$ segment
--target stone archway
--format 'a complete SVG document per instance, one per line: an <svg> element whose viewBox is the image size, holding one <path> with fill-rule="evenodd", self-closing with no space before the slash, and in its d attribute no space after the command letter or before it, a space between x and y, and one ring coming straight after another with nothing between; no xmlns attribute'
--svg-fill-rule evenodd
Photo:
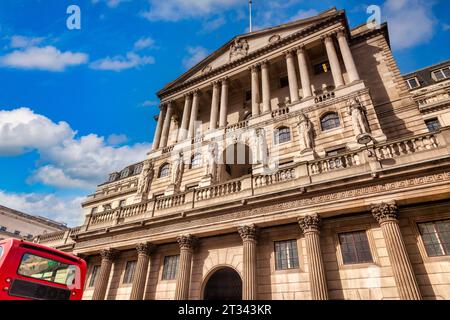
<svg viewBox="0 0 450 320"><path fill-rule="evenodd" d="M222 267L215 270L205 281L203 292L203 300L242 300L242 279L237 271L230 267Z"/></svg>

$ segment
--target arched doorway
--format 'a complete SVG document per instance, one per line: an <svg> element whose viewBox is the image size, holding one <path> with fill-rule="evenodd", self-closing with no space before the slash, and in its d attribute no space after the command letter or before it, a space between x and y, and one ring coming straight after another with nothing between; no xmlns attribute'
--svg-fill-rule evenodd
<svg viewBox="0 0 450 320"><path fill-rule="evenodd" d="M204 287L203 300L242 300L242 281L240 276L237 271L232 268L228 267L223 267L214 272L208 279Z"/></svg>
<svg viewBox="0 0 450 320"><path fill-rule="evenodd" d="M222 181L224 181L238 178L251 173L252 169L253 159L252 151L247 144L240 143L236 143L227 147L223 152L221 160L222 166L221 171Z"/></svg>

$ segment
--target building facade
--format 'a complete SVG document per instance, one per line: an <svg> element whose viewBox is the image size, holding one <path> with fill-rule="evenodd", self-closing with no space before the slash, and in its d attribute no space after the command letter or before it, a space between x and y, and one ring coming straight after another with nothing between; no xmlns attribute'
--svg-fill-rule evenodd
<svg viewBox="0 0 450 320"><path fill-rule="evenodd" d="M30 241L35 237L39 235L61 231L68 229L65 224L61 223L45 218L31 215L5 207L0 205L0 240L7 238L25 239Z"/></svg>
<svg viewBox="0 0 450 320"><path fill-rule="evenodd" d="M161 102L153 146L146 159L110 176L83 204L86 216L84 224L65 232L43 235L38 242L83 256L90 266L84 299L450 299L450 123L449 70L440 65L441 74L421 82L419 74L401 75L390 49L387 24L375 29L362 25L350 30L344 10L331 9L314 17L239 36L233 39L158 92ZM434 67L419 73L436 72Z"/></svg>

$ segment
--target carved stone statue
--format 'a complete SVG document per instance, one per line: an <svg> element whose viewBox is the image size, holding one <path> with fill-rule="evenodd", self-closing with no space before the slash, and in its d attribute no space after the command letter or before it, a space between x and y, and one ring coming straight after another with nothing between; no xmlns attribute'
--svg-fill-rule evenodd
<svg viewBox="0 0 450 320"><path fill-rule="evenodd" d="M305 152L310 151L313 149L313 130L312 125L306 114L302 113L301 113L298 119L299 140L300 146L300 151L301 153Z"/></svg>
<svg viewBox="0 0 450 320"><path fill-rule="evenodd" d="M249 48L249 46L247 40L243 39L235 39L230 48L230 60L231 60L243 57L247 55Z"/></svg>
<svg viewBox="0 0 450 320"><path fill-rule="evenodd" d="M172 169L171 182L176 188L174 189L177 189L180 185L182 178L182 177L184 170L184 164L183 155L180 151L176 157L172 165Z"/></svg>
<svg viewBox="0 0 450 320"><path fill-rule="evenodd" d="M216 181L217 175L217 155L218 157L217 144L215 143L211 143L208 147L208 153L206 171L206 175L211 177L211 181Z"/></svg>
<svg viewBox="0 0 450 320"><path fill-rule="evenodd" d="M143 194L147 194L150 190L150 186L153 179L154 173L154 167L153 163L148 160L146 160L143 165L143 168L139 180L138 184L137 193L141 195Z"/></svg>
<svg viewBox="0 0 450 320"><path fill-rule="evenodd" d="M369 133L369 128L367 120L366 111L362 105L358 98L351 98L347 103L348 110L348 114L351 116L354 133L356 137L360 136L360 135Z"/></svg>
<svg viewBox="0 0 450 320"><path fill-rule="evenodd" d="M266 139L265 130L263 128L256 130L256 159L258 163L267 164L268 152L268 148Z"/></svg>

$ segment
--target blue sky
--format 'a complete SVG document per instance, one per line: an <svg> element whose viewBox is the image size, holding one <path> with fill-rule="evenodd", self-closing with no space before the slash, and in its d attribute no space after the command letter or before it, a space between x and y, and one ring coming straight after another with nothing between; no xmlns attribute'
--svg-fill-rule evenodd
<svg viewBox="0 0 450 320"><path fill-rule="evenodd" d="M95 189L96 184L103 182L107 173L144 158L149 149L156 123L152 117L158 113L156 91L234 36L248 30L247 0L1 0L0 5L0 166L3 170L0 176L0 204L30 213L50 217L74 226L82 221L80 204L84 197ZM393 50L402 74L450 58L449 42L450 36L450 1L395 0L369 1L363 4L357 1L254 0L254 24L256 28L262 28L313 15L333 7L346 10L351 27L367 21L366 7L373 4L381 6L382 21L388 21ZM66 26L66 8L73 3L81 8L81 30L69 30Z"/></svg>

